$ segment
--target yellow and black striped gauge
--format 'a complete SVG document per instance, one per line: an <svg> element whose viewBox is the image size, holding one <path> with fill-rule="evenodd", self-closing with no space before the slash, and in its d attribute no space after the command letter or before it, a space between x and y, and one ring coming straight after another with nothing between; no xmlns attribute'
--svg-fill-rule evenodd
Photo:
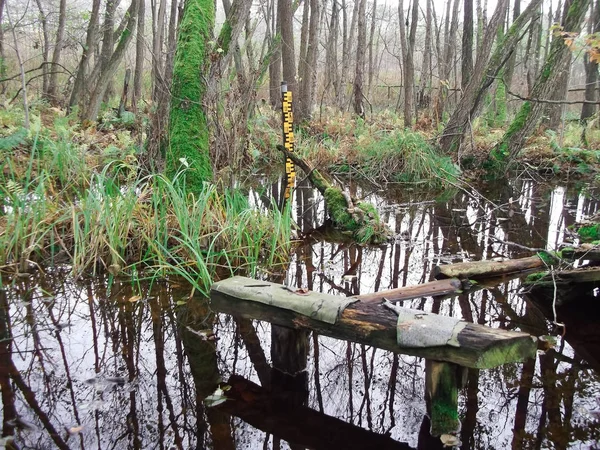
<svg viewBox="0 0 600 450"><path fill-rule="evenodd" d="M282 104L282 114L283 144L287 151L294 152L293 114L292 97L292 92L287 90L287 82L281 82ZM286 162L285 166L287 183L284 196L285 200L289 199L291 192L295 185L296 172L294 163L290 158L286 158Z"/></svg>

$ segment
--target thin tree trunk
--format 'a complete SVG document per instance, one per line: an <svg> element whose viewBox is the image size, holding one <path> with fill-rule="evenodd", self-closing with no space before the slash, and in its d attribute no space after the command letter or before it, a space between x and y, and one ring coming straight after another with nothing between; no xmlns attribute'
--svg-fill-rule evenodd
<svg viewBox="0 0 600 450"><path fill-rule="evenodd" d="M511 90L512 81L514 73L515 65L516 61L517 51L514 51L507 63L506 68L504 74L503 80L507 90ZM514 0L513 19L513 24L520 14L521 0ZM533 30L533 25L530 29ZM508 95L508 93L505 94Z"/></svg>
<svg viewBox="0 0 600 450"><path fill-rule="evenodd" d="M133 86L132 107L135 114L138 114L139 103L142 97L142 80L144 67L145 45L145 0L139 0L138 10L136 40L136 56Z"/></svg>
<svg viewBox="0 0 600 450"><path fill-rule="evenodd" d="M116 71L124 56L128 46L132 39L136 29L138 5L138 0L133 0L127 14L128 18L126 28L122 34L115 50L112 54L107 62L103 62L104 68L101 70L90 97L87 107L83 112L82 120L95 121L98 115L103 98L104 98L110 83Z"/></svg>
<svg viewBox="0 0 600 450"><path fill-rule="evenodd" d="M418 0L412 0L412 14L410 24L410 29L408 38L407 55L405 66L405 91L404 114L404 127L411 127L413 122L414 100L414 52L416 36L416 30L418 18Z"/></svg>
<svg viewBox="0 0 600 450"><path fill-rule="evenodd" d="M4 79L6 72L6 62L4 40L4 29L2 25L5 4L5 0L0 0L0 77ZM2 84L1 93L4 94L5 90L5 84Z"/></svg>
<svg viewBox="0 0 600 450"><path fill-rule="evenodd" d="M292 0L278 0L278 11L281 29L281 54L283 79L287 82L288 90L292 92L294 96L298 96L296 77L296 63L294 42L293 21Z"/></svg>
<svg viewBox="0 0 600 450"><path fill-rule="evenodd" d="M271 34L267 33L267 37L269 40L269 51L271 55L269 66L269 82L270 104L275 109L279 108L281 104L280 83L282 80L281 44L281 31L280 20L276 5L276 1L272 0L270 3L271 21Z"/></svg>
<svg viewBox="0 0 600 450"><path fill-rule="evenodd" d="M510 163L517 155L521 149L526 139L536 127L544 107L543 103L532 100L524 103L502 140L491 152L491 160L494 164L497 171L505 170L507 166L506 162ZM556 90L560 73L557 73L569 59L571 55L570 51L563 40L555 38L552 42L551 49L533 89L531 95L531 99L548 99L551 93ZM590 0L573 0L565 20L564 30L568 32L579 32L582 21L590 4Z"/></svg>
<svg viewBox="0 0 600 450"><path fill-rule="evenodd" d="M432 76L431 72L432 66L432 47L431 43L432 39L431 35L432 33L432 12L431 10L432 0L426 0L425 34L423 57L420 80L420 89L417 100L419 108L424 108L428 106L430 102L431 90L431 84Z"/></svg>
<svg viewBox="0 0 600 450"><path fill-rule="evenodd" d="M19 67L21 82L21 90L23 102L24 114L24 128L29 129L30 125L28 104L27 95L27 88L25 71L23 61L20 52L18 42L14 25L11 18L9 9L7 4L6 6L6 13L10 28L12 33L13 39L14 48L18 63Z"/></svg>
<svg viewBox="0 0 600 450"><path fill-rule="evenodd" d="M42 77L42 92L44 97L46 97L48 92L49 77L48 75L49 69L48 65L49 59L49 34L47 20L47 16L42 7L41 0L35 0L40 14L40 21L42 26L43 44L43 51L42 58L43 56Z"/></svg>
<svg viewBox="0 0 600 450"><path fill-rule="evenodd" d="M485 94L512 53L522 36L521 31L531 18L535 15L542 0L533 0L523 13L519 16L505 35L502 42L497 44L491 57L488 62L485 55L490 54L495 36L504 16L509 0L504 0L499 3L487 29L482 45L482 50L478 56L472 78L463 95L457 107L448 122L440 139L440 146L446 152L459 151L462 140L465 132L479 113Z"/></svg>
<svg viewBox="0 0 600 450"><path fill-rule="evenodd" d="M470 79L473 68L473 0L464 0L464 15L462 43L462 53L461 76L461 86L464 91Z"/></svg>
<svg viewBox="0 0 600 450"><path fill-rule="evenodd" d="M99 16L101 0L93 0L90 18L88 25L85 45L83 49L81 58L74 83L69 102L69 110L78 104L81 92L85 90L85 82L89 65L90 58L94 51L98 29Z"/></svg>
<svg viewBox="0 0 600 450"><path fill-rule="evenodd" d="M159 93L163 88L161 80L164 75L163 72L163 51L166 9L166 0L159 0L158 9L156 12L154 7L152 8L153 22L152 62L151 83L152 101L157 102L159 97ZM176 0L172 0L172 3L176 3Z"/></svg>
<svg viewBox="0 0 600 450"><path fill-rule="evenodd" d="M368 90L370 93L372 85L374 74L374 50L375 52L374 43L374 37L376 25L377 4L377 0L373 0L373 5L369 38L368 48L369 52L368 63Z"/></svg>
<svg viewBox="0 0 600 450"><path fill-rule="evenodd" d="M358 10L361 0L355 0L349 31L347 27L347 2L342 0L343 16L343 42L342 69L340 78L341 91L339 99L339 105L340 109L344 109L346 104L347 78L350 71L351 56L353 53L357 26Z"/></svg>
<svg viewBox="0 0 600 450"><path fill-rule="evenodd" d="M450 22L450 0L448 0L445 25L444 37L444 51L443 60L441 64L441 70L439 88L435 108L435 116L438 123L442 122L443 115L445 108L446 98L450 80L450 76L452 69L452 61L454 53L456 32L458 27L458 12L459 0L454 0L451 23Z"/></svg>
<svg viewBox="0 0 600 450"><path fill-rule="evenodd" d="M597 93L598 83L598 62L590 60L588 53L584 53L584 64L586 76L585 99L591 102L596 102L598 97ZM592 33L600 33L600 0L596 0L591 17L592 29ZM589 103L583 103L580 119L583 124L597 112L597 105Z"/></svg>
<svg viewBox="0 0 600 450"><path fill-rule="evenodd" d="M66 21L66 10L67 4L66 0L61 0L59 10L59 21L56 38L52 59L52 67L50 72L50 76L47 94L46 96L52 105L57 105L58 103L57 91L58 71L56 66L60 63L62 49L64 45L64 37Z"/></svg>
<svg viewBox="0 0 600 450"><path fill-rule="evenodd" d="M360 117L364 119L365 117L365 111L363 103L363 92L366 46L366 0L357 0L359 5L358 14L358 36L356 56L355 76L353 92L354 96L354 112Z"/></svg>
<svg viewBox="0 0 600 450"><path fill-rule="evenodd" d="M329 28L329 33L327 41L326 54L325 87L327 90L329 86L333 86L334 98L338 99L340 94L339 89L338 56L337 50L338 44L339 22L338 0L333 0L332 6L331 17Z"/></svg>
<svg viewBox="0 0 600 450"><path fill-rule="evenodd" d="M301 27L300 48L298 66L298 76L299 80L296 106L295 111L295 118L299 124L300 123L307 119L309 113L307 109L307 86L306 82L309 70L308 65L307 51L308 43L309 14L310 12L310 1L306 0L304 3L303 14Z"/></svg>

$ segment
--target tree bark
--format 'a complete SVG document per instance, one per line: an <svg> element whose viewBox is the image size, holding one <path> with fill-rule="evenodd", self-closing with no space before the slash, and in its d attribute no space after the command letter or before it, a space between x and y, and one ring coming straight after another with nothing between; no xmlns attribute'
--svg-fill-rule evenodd
<svg viewBox="0 0 600 450"><path fill-rule="evenodd" d="M297 106L297 122L300 123L306 120L310 119L314 99L313 90L313 80L316 75L317 51L320 15L319 12L319 2L315 0L306 0L304 11L302 30L303 37L301 43L299 67L299 92Z"/></svg>
<svg viewBox="0 0 600 450"><path fill-rule="evenodd" d="M358 10L358 17L357 21L358 33L358 38L357 42L355 74L353 89L354 103L354 110L355 114L364 119L365 117L365 111L363 103L363 92L366 46L366 0L357 0L359 5Z"/></svg>
<svg viewBox="0 0 600 450"><path fill-rule="evenodd" d="M376 25L377 4L377 0L373 0L373 5L369 35L368 50L369 50L368 55L368 92L371 92L371 90L374 74L375 67L374 66L374 51L376 50L374 47L374 37Z"/></svg>
<svg viewBox="0 0 600 450"><path fill-rule="evenodd" d="M417 101L420 108L424 108L428 106L430 102L432 82L432 19L432 0L426 0L425 34L423 58L420 81L420 88Z"/></svg>
<svg viewBox="0 0 600 450"><path fill-rule="evenodd" d="M94 52L98 30L100 10L101 0L93 0L90 18L87 29L86 40L82 53L72 91L71 92L69 103L69 110L77 105L79 102L82 91L86 90L85 84L91 56Z"/></svg>
<svg viewBox="0 0 600 450"><path fill-rule="evenodd" d="M49 69L48 65L49 59L49 49L50 45L49 40L49 35L47 19L47 15L44 10L42 5L41 0L35 0L39 11L40 17L40 21L42 26L43 48L42 56L43 60L42 71L42 91L44 98L48 91L49 75L48 77Z"/></svg>
<svg viewBox="0 0 600 450"><path fill-rule="evenodd" d="M515 67L517 53L516 48L507 63L505 68L503 80L506 87L506 91L511 90L512 81ZM513 19L513 23L515 22L520 14L521 0L514 0ZM505 91L505 97L509 94ZM533 27L530 28L533 29Z"/></svg>
<svg viewBox="0 0 600 450"><path fill-rule="evenodd" d="M501 141L492 151L490 159L495 171L499 172L506 169L508 163L514 160L521 149L526 139L536 127L543 110L543 103L531 101L526 101L522 107ZM571 56L569 49L561 38L555 38L552 42L548 56L532 90L531 97L535 99L548 99L550 95L557 87L559 73L556 73ZM591 0L574 0L569 8L564 27L565 32L578 32L581 28L581 24Z"/></svg>
<svg viewBox="0 0 600 450"><path fill-rule="evenodd" d="M57 95L57 89L58 71L56 66L60 63L62 49L64 45L64 37L66 22L66 10L67 4L66 0L60 0L59 15L59 20L56 37L52 60L52 65L46 97L52 105L56 106L59 103Z"/></svg>
<svg viewBox="0 0 600 450"><path fill-rule="evenodd" d="M347 81L350 71L351 55L353 54L354 44L356 34L358 15L358 8L362 0L355 0L353 10L350 26L348 30L347 4L346 0L342 0L343 26L342 55L342 68L340 76L340 93L338 101L338 106L340 110L344 110L346 105Z"/></svg>
<svg viewBox="0 0 600 450"><path fill-rule="evenodd" d="M145 45L145 0L139 0L138 10L136 40L136 56L134 77L133 84L133 88L132 107L135 114L138 114L139 103L142 97L142 80L144 67Z"/></svg>
<svg viewBox="0 0 600 450"><path fill-rule="evenodd" d="M470 79L473 68L473 0L464 0L464 13L462 44L461 84L463 90L465 89Z"/></svg>
<svg viewBox="0 0 600 450"><path fill-rule="evenodd" d="M124 56L128 46L132 39L136 29L138 5L138 0L133 0L127 12L128 19L125 30L123 31L116 48L107 61L102 60L101 64L103 67L100 72L96 81L87 106L82 115L82 119L94 122L97 118L101 104L104 97L115 73ZM105 39L107 34L105 31ZM112 31L110 34L112 39Z"/></svg>
<svg viewBox="0 0 600 450"><path fill-rule="evenodd" d="M473 75L457 107L448 122L440 139L440 145L443 150L448 153L455 150L459 151L465 133L469 126L479 113L486 93L495 80L497 75L511 55L522 36L521 31L535 13L542 0L533 0L525 11L518 17L506 34L502 43L497 45L488 62L486 55L490 54L495 35L505 13L508 2L505 0L499 3L486 31L481 50L478 55Z"/></svg>
<svg viewBox="0 0 600 450"><path fill-rule="evenodd" d="M598 97L598 63L595 61L591 61L587 52L584 55L584 64L586 77L585 100L592 102L597 101ZM592 26L592 33L600 33L600 0L596 0L591 18ZM590 103L583 103L580 120L584 125L596 112L598 106Z"/></svg>
<svg viewBox="0 0 600 450"><path fill-rule="evenodd" d="M275 0L269 3L272 17L270 31L271 29L271 34L267 36L269 39L269 48L271 56L269 64L269 87L270 103L273 109L281 108L281 100L280 83L282 80L282 74L281 69L282 65L281 58L281 31L280 20Z"/></svg>
<svg viewBox="0 0 600 450"><path fill-rule="evenodd" d="M281 53L283 80L287 82L288 90L292 92L294 97L298 95L297 87L296 72L295 49L294 43L293 20L292 0L278 0L278 12L281 29Z"/></svg>
<svg viewBox="0 0 600 450"><path fill-rule="evenodd" d="M447 92L450 81L450 76L452 69L452 62L455 46L455 38L458 25L458 12L459 0L454 0L451 23L450 22L450 0L448 0L448 4L447 8L444 35L444 46L443 59L440 66L440 79L435 107L435 117L438 123L442 122L445 107Z"/></svg>

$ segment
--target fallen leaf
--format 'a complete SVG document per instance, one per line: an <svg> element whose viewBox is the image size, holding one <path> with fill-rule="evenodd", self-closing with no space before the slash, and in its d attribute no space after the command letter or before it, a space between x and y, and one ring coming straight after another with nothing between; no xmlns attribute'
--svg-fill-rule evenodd
<svg viewBox="0 0 600 450"><path fill-rule="evenodd" d="M133 295L135 296L130 297L128 301L132 303L134 303L142 299L142 296L137 295Z"/></svg>

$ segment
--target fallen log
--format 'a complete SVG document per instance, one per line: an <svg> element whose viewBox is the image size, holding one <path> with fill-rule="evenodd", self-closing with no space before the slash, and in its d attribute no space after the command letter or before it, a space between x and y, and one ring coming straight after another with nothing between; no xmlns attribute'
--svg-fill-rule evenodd
<svg viewBox="0 0 600 450"><path fill-rule="evenodd" d="M587 244L583 244L579 247L575 248L568 247L561 250L561 256L566 259L572 259L570 260L580 259L592 261L600 261L600 246Z"/></svg>
<svg viewBox="0 0 600 450"><path fill-rule="evenodd" d="M424 297L439 296L461 293L464 284L457 278L450 279L438 280L414 286L408 286L374 293L364 294L352 297L363 302L367 302L380 303L386 300L391 302L407 300Z"/></svg>
<svg viewBox="0 0 600 450"><path fill-rule="evenodd" d="M290 291L282 285L240 277L234 277L214 284L211 288L211 305L214 310L241 317L266 321L277 325L300 329L310 329L320 334L343 340L347 340L372 346L395 352L441 361L445 361L472 368L489 368L512 362L521 361L535 355L537 346L534 338L528 334L491 328L477 324L463 322L454 329L459 329L452 344L427 347L401 346L398 342L398 317L392 310L370 301L356 301L345 308L334 323L327 323L296 312L267 304L274 298L296 300L299 295L309 299L312 294L320 297L330 297L332 302L338 302L343 298L317 293L298 294ZM407 322L406 326L415 334L421 319L426 313L414 310L414 320Z"/></svg>
<svg viewBox="0 0 600 450"><path fill-rule="evenodd" d="M284 146L278 145L278 149L304 171L313 186L323 195L330 218L338 229L351 232L354 239L359 243L380 244L389 240L392 235L386 224L382 222L376 209L372 204L352 199L349 194L335 187L315 168L301 158L295 153L288 151Z"/></svg>
<svg viewBox="0 0 600 450"><path fill-rule="evenodd" d="M520 272L525 272L537 269L545 266L544 261L537 255L531 257L501 261L477 261L435 266L431 274L437 279L450 278L473 279L475 280L489 277L505 275Z"/></svg>
<svg viewBox="0 0 600 450"><path fill-rule="evenodd" d="M388 436L372 432L351 424L339 419L319 412L304 406L294 405L270 391L248 380L233 374L226 383L231 388L224 393L228 400L214 408L240 418L254 427L304 448L319 449L364 449L371 448L395 450L408 450L412 448L408 444L396 441Z"/></svg>

